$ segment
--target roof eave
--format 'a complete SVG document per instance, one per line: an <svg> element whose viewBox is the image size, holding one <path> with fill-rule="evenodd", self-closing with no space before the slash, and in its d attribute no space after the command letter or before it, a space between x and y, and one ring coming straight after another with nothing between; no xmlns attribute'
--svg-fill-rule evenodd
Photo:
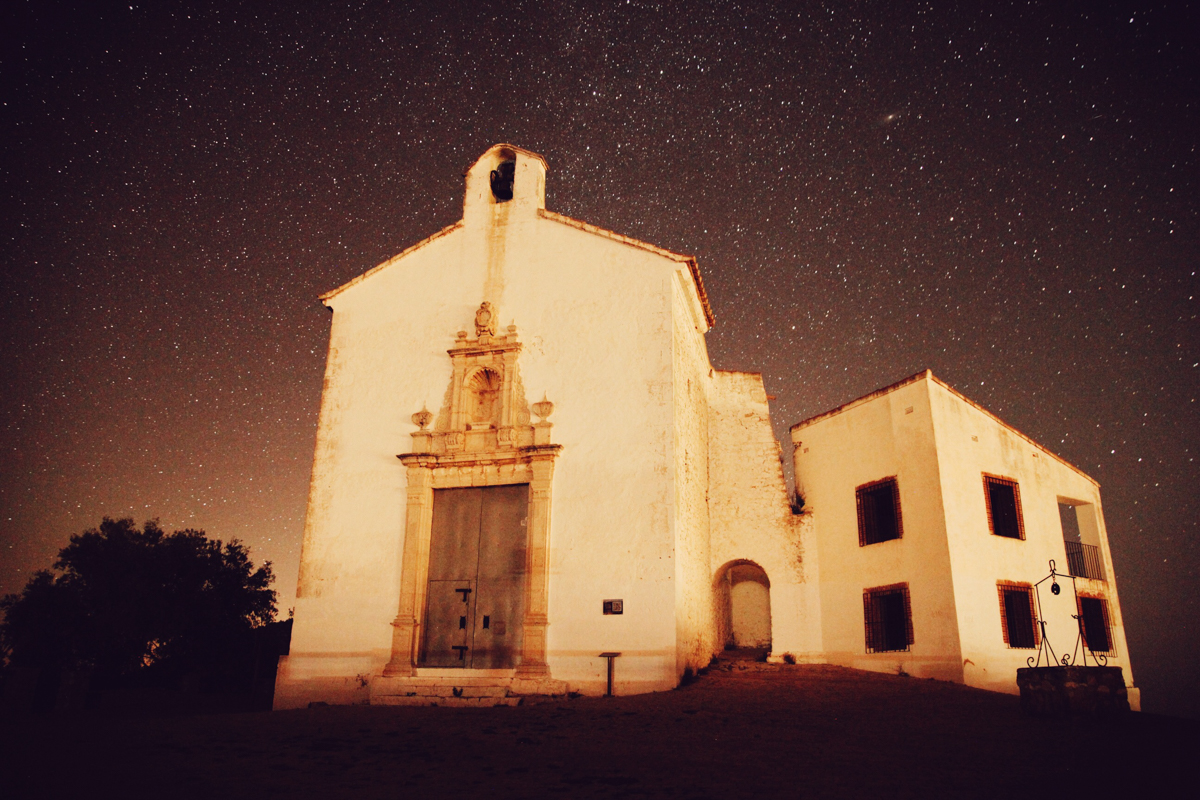
<svg viewBox="0 0 1200 800"><path fill-rule="evenodd" d="M967 397L944 381L934 376L929 368L887 386L881 388L827 411L804 420L790 427L790 431L795 432L812 424L837 415L924 378L941 387L958 399L984 414L994 422L1087 480L1098 488L1100 483L1075 465L1063 458L1012 426L978 403Z"/></svg>
<svg viewBox="0 0 1200 800"><path fill-rule="evenodd" d="M674 261L687 264L694 282L707 325L711 328L715 320L698 265L695 257L674 252L567 216L562 214L544 209L537 209L540 217L563 224L644 250L654 253Z"/></svg>
<svg viewBox="0 0 1200 800"><path fill-rule="evenodd" d="M418 242L344 284L319 296L320 301L327 304L328 301L344 291L364 281L378 272L393 264L419 249L442 237L447 235L462 227L463 224L461 220Z"/></svg>

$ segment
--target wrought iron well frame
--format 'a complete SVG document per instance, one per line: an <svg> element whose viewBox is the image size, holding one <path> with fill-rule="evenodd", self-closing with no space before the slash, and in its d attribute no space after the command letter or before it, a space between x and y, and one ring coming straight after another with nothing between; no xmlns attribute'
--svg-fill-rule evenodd
<svg viewBox="0 0 1200 800"><path fill-rule="evenodd" d="M1051 581L1051 592L1056 595L1061 592L1057 578L1065 578L1071 581L1076 610L1081 612L1075 576L1057 572L1055 559L1050 559L1049 562L1050 574L1033 585L1035 592L1038 618L1036 622L1039 627L1040 637L1037 655L1027 657L1027 665L1032 668L1042 666L1043 656L1048 660L1046 666L1087 666L1089 649L1084 632L1084 622L1081 613L1071 614L1072 618L1076 620L1077 636L1074 649L1070 654L1065 653L1059 658L1049 641L1046 631L1046 621L1040 593L1041 586L1047 581ZM1092 652L1091 656L1096 666L1107 666L1107 656L1103 653Z"/></svg>

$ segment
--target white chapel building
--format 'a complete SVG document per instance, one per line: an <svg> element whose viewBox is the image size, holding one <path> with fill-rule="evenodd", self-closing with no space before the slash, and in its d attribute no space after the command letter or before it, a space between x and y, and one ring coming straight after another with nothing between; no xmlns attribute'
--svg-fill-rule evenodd
<svg viewBox="0 0 1200 800"><path fill-rule="evenodd" d="M463 219L320 298L333 314L289 655L280 660L275 708L303 707L310 703L492 704L531 694L627 694L672 689L728 646L763 647L772 661L833 664L949 680L1015 693L1015 671L1052 640L1057 652L1082 647L1124 670L1131 706L1137 703L1097 483L925 371L791 428L796 480L806 506L793 513L761 375L714 369L704 339L714 320L696 260L546 210L543 157L512 145L495 145L467 170ZM1058 593L1044 581L1054 560Z"/></svg>

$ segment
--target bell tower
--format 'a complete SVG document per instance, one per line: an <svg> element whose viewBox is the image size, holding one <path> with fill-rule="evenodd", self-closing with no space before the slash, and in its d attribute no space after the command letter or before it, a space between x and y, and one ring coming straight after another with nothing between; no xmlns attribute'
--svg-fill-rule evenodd
<svg viewBox="0 0 1200 800"><path fill-rule="evenodd" d="M464 224L470 226L504 227L511 222L535 218L538 210L545 208L545 185L546 163L540 155L509 144L497 144L488 149L467 171L463 218Z"/></svg>

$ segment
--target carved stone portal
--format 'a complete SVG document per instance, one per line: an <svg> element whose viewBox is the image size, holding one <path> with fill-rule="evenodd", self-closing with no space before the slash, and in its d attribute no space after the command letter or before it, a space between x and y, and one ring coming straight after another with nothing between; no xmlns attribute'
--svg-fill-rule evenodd
<svg viewBox="0 0 1200 800"><path fill-rule="evenodd" d="M382 677L372 682L372 703L398 703L414 696L435 699L452 686L460 690L465 676L516 694L565 692L566 684L551 680L545 654L548 619L548 580L551 489L554 461L562 446L551 443L552 424L546 420L554 408L547 400L537 404L539 421L530 423L530 410L516 368L521 348L514 325L496 337L494 309L485 301L475 315L476 339L460 330L450 351L452 377L442 406L431 429L429 412L413 414L412 452L398 456L407 471L407 513L398 615L393 623L392 655ZM445 672L418 668L426 607L434 489L529 484L524 625L519 666L503 675L472 676L472 670L456 670L453 676L421 673Z"/></svg>

